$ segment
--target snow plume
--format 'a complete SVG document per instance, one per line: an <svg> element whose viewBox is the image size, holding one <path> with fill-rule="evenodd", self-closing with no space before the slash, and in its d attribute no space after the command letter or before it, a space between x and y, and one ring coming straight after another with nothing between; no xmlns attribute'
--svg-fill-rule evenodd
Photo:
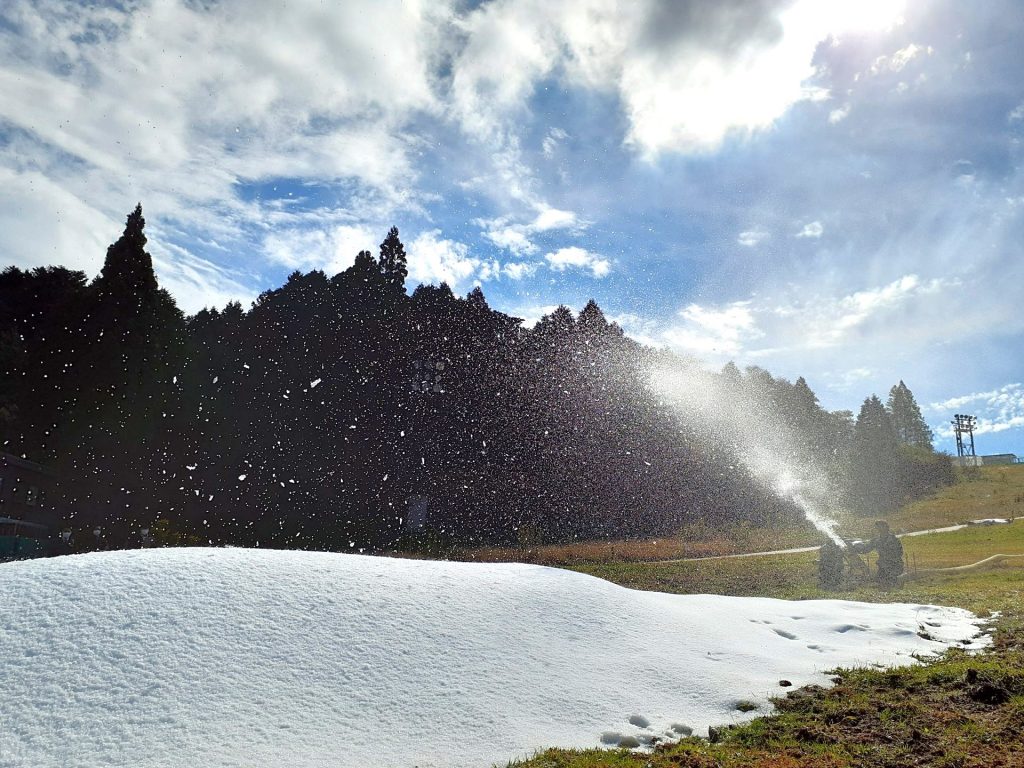
<svg viewBox="0 0 1024 768"><path fill-rule="evenodd" d="M839 494L822 466L805 446L805 441L784 421L766 412L763 404L740 386L733 386L723 377L692 366L667 366L654 369L649 378L650 386L661 399L673 406L683 421L712 436L715 441L728 447L753 478L777 496L795 504L814 527L837 544L844 545L836 530Z"/></svg>

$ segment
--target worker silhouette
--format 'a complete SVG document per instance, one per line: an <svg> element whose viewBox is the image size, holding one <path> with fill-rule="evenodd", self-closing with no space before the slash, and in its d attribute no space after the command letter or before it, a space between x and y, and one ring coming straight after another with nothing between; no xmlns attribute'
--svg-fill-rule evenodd
<svg viewBox="0 0 1024 768"><path fill-rule="evenodd" d="M903 548L901 542L891 531L887 522L883 520L877 520L874 525L876 536L867 542L856 543L850 546L856 553L865 554L872 551L878 552L877 571L876 579L880 586L887 588L894 588L898 583L899 578L903 571Z"/></svg>
<svg viewBox="0 0 1024 768"><path fill-rule="evenodd" d="M819 551L819 585L822 589L831 590L838 590L842 584L845 563L843 550L832 540L828 538Z"/></svg>

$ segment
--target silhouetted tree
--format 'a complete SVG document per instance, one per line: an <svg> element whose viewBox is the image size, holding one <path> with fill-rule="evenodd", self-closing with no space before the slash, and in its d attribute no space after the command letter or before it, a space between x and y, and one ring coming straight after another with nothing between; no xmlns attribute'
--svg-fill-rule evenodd
<svg viewBox="0 0 1024 768"><path fill-rule="evenodd" d="M408 274L407 259L403 244L399 238L399 233L397 227L392 227L383 241L380 245L379 266L384 279L387 284L398 290L404 290L404 285Z"/></svg>
<svg viewBox="0 0 1024 768"><path fill-rule="evenodd" d="M447 284L421 286L405 294L406 256L396 228L390 229L377 260L364 249L340 275L293 272L283 286L263 292L247 311L237 301L184 318L156 281L139 206L128 216L124 234L109 248L102 272L89 287L83 274L60 269L0 272L0 432L11 445L53 460L78 483L72 500L90 525L102 523L112 543L145 521L174 532L163 541L325 549L388 548L417 538L404 529L410 499L429 498L429 538L453 545L665 535L691 524L768 523L797 515L793 505L772 496L742 468L743 445L705 438L690 416L658 398L647 384L654 369L692 377L698 363L629 340L592 299L577 315L562 305L526 331L517 319L492 309L479 286L460 299ZM793 433L776 448L848 481L850 503L871 512L946 481L935 453L897 443L886 411L876 397L867 400L855 427L850 412L825 412L803 377L792 383L755 366L742 373L731 363L719 374L706 374L710 391Z"/></svg>
<svg viewBox="0 0 1024 768"><path fill-rule="evenodd" d="M848 493L851 503L857 511L863 514L881 514L892 508L897 500L897 475L899 471L899 456L896 437L888 414L877 396L873 395L864 401L855 423L849 460Z"/></svg>
<svg viewBox="0 0 1024 768"><path fill-rule="evenodd" d="M890 391L886 407L891 419L897 440L901 443L932 451L932 432L924 420L920 409L910 390L901 379Z"/></svg>

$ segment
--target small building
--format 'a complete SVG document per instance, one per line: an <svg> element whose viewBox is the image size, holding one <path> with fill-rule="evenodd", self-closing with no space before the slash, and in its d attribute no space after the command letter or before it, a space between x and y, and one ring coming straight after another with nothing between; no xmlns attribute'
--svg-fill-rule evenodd
<svg viewBox="0 0 1024 768"><path fill-rule="evenodd" d="M63 494L58 474L51 469L35 462L0 451L0 517L23 521L45 526L55 533L65 517Z"/></svg>
<svg viewBox="0 0 1024 768"><path fill-rule="evenodd" d="M1018 460L1016 455L1011 453L1002 454L986 455L978 457L983 465L1000 465L1015 464Z"/></svg>
<svg viewBox="0 0 1024 768"><path fill-rule="evenodd" d="M47 543L52 537L50 531L46 526L17 519L4 517L0 517L0 561L41 556L47 553L50 548Z"/></svg>
<svg viewBox="0 0 1024 768"><path fill-rule="evenodd" d="M951 460L954 466L963 467L973 467L997 465L1009 465L1018 463L1018 457L1014 454L1008 453L1006 454L982 455L974 456L952 457Z"/></svg>
<svg viewBox="0 0 1024 768"><path fill-rule="evenodd" d="M977 467L982 466L982 456L955 456L950 458L953 466L960 467Z"/></svg>

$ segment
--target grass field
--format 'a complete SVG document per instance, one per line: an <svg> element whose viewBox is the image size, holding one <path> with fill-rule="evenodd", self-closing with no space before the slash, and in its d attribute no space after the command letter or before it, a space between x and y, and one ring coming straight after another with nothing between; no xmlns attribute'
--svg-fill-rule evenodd
<svg viewBox="0 0 1024 768"><path fill-rule="evenodd" d="M888 518L894 529L915 530L945 526L976 519L1016 517L1024 517L1024 464L982 467L974 480L961 473L959 482L934 496L911 503L903 507Z"/></svg>
<svg viewBox="0 0 1024 768"><path fill-rule="evenodd" d="M817 552L743 558L695 560L667 562L614 562L577 565L573 569L633 588L683 594L725 594L746 596L759 595L793 599L832 596L836 593L824 593L817 587ZM978 526L951 532L903 538L905 554L911 574L916 570L951 567L974 563L994 554L1024 555L1024 519L1008 525ZM917 585L912 581L905 586L884 593L888 601L905 601ZM877 591L869 586L856 592Z"/></svg>
<svg viewBox="0 0 1024 768"><path fill-rule="evenodd" d="M868 765L872 768L1024 766L1024 558L1007 562L991 570L921 575L888 592L868 583L852 583L841 592L824 592L817 587L815 553L745 558L667 563L613 562L578 564L574 569L635 588L669 592L756 595L795 599L838 598L879 602L931 603L963 607L982 615L999 614L993 621L994 647L974 656L956 650L923 665L892 670L838 670L832 689L803 689L777 701L775 714L717 732L712 740L691 738L647 752L620 750L550 750L517 765L521 768L755 768L838 768ZM891 517L894 528L913 529L939 527L972 519L1018 516L1024 491L1024 466L984 468L978 479L957 484L933 498L907 506ZM994 554L1024 554L1024 519L1008 525L984 526L903 539L911 571L971 564Z"/></svg>
<svg viewBox="0 0 1024 768"><path fill-rule="evenodd" d="M487 547L461 551L453 555L455 559L490 562L526 562L555 566L574 566L609 563L630 563L728 555L819 545L822 535L808 523L796 523L782 527L766 528L743 524L722 528L698 524L685 527L672 537L617 541L589 541L559 544L510 547ZM984 467L973 479L961 473L958 482L935 496L906 505L887 517L894 532L911 531L943 527L979 519L1002 517L1024 517L1024 465ZM869 537L872 519L850 514L840 517L839 530L849 537Z"/></svg>

